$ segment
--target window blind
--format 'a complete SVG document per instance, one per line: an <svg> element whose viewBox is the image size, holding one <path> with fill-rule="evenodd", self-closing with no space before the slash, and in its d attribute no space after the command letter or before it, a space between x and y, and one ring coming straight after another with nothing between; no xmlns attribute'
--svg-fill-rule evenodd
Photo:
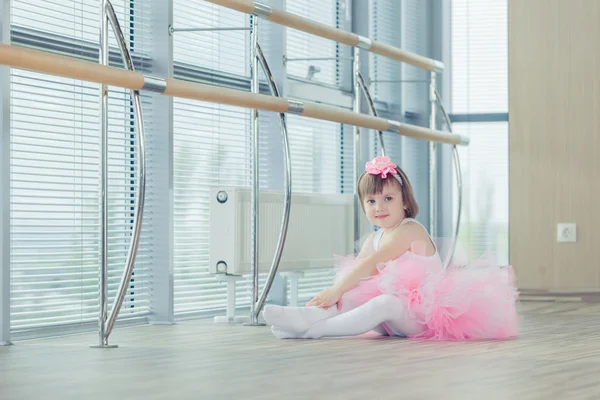
<svg viewBox="0 0 600 400"><path fill-rule="evenodd" d="M452 27L451 55L452 59L452 100L451 109L453 114L466 114L468 120L469 115L482 113L500 115L508 112L507 8L507 0L496 0L484 3L471 0L453 0L451 9ZM461 241L468 247L470 258L480 257L484 251L492 252L501 266L508 263L508 123L503 121L453 123L455 130L470 137L470 145L460 149L463 177L464 198L460 237Z"/></svg>
<svg viewBox="0 0 600 400"><path fill-rule="evenodd" d="M452 0L451 14L452 22L452 47L451 51L452 61L452 113L508 113L507 4L507 0L496 0L485 2L470 0Z"/></svg>
<svg viewBox="0 0 600 400"><path fill-rule="evenodd" d="M427 13L427 4L419 0L404 0L403 32L402 49L424 56L429 56L428 33L428 27L430 23ZM428 111L427 107L428 99L428 88L429 72L411 65L403 63L404 97L404 107L405 111L414 113L421 119L423 123L427 123L428 119Z"/></svg>
<svg viewBox="0 0 600 400"><path fill-rule="evenodd" d="M10 189L11 225L11 330L18 331L98 321L98 306L99 242L101 213L99 199L100 144L99 121L99 89L95 84L14 69L11 73ZM113 299L123 270L132 229L139 168L137 156L134 114L129 92L110 87L109 105L109 302ZM100 17L100 4L93 0L63 1L13 0L11 6L11 34L14 44L89 60L97 61ZM114 6L135 60L136 68L143 72L151 65L147 55L151 48L150 0L114 1ZM142 238L134 271L119 319L144 316L149 311L150 267L152 257L147 238ZM110 65L122 67L115 39L110 32ZM147 209L144 219L145 233L152 235L152 210ZM152 130L152 116L145 113L146 130ZM152 196L151 183L146 192ZM152 99L144 97L147 106Z"/></svg>
<svg viewBox="0 0 600 400"><path fill-rule="evenodd" d="M371 79L373 83L370 87L371 92L379 117L402 120L401 110L402 94L402 63L394 60L371 53L369 53ZM370 5L369 31L371 37L375 40L398 47L402 47L402 31L398 29L401 18L401 12L402 6L401 2L390 0L371 0ZM384 132L383 137L386 154L395 162L400 164L402 160L402 137L393 132ZM381 156L377 131L369 130L372 156Z"/></svg>
<svg viewBox="0 0 600 400"><path fill-rule="evenodd" d="M218 186L237 187L250 187L251 155L250 110L222 105L176 98L173 103L174 177L174 297L175 315L180 316L191 313L214 312L226 306L226 286L208 273L209 233L209 190ZM249 31L204 31L200 32L175 32L173 40L174 50L174 71L176 78L245 90L249 90ZM249 27L250 16L200 0L188 1L175 0L173 4L174 10L174 27L180 28ZM243 283L238 289L239 303L245 302L243 298L246 291Z"/></svg>
<svg viewBox="0 0 600 400"><path fill-rule="evenodd" d="M404 169L412 184L420 210L417 220L429 227L429 142L403 137L402 142L402 153L400 165ZM407 64L403 64L403 103L402 108L404 121L414 125L429 127L429 100L428 96L429 72ZM427 12L427 3L419 0L404 0L403 7L403 49L424 56L429 56L429 48L428 44L429 38L428 31L431 24Z"/></svg>
<svg viewBox="0 0 600 400"><path fill-rule="evenodd" d="M288 115L290 148L293 176L293 191L308 193L339 193L341 184L349 185L348 178L352 180L350 169L346 175L342 169L342 156L341 152L342 140L342 129L339 123L304 118L294 115Z"/></svg>
<svg viewBox="0 0 600 400"><path fill-rule="evenodd" d="M337 59L342 55L349 57L348 46L339 45L334 41L292 29L286 29L286 57L290 59L299 58L333 58L329 60L301 60L297 61L291 60L287 62L287 72L289 76L315 82L321 84L333 86L343 86L343 71L350 61ZM345 0L297 0L286 2L286 11L302 16L327 25L344 29L346 27L341 25L341 19L345 16ZM340 10L338 3L344 4L344 9Z"/></svg>
<svg viewBox="0 0 600 400"><path fill-rule="evenodd" d="M213 71L217 74L223 73L240 77L249 77L249 36L247 31L202 31L200 32L175 32L173 41L174 51L174 62L180 67L188 66L198 71ZM187 1L173 0L173 24L177 29L192 28L198 28L249 27L250 17L245 14L238 12L200 0Z"/></svg>
<svg viewBox="0 0 600 400"><path fill-rule="evenodd" d="M373 83L370 87L374 100L378 103L383 103L384 110L391 112L398 111L401 100L400 96L402 85L400 81L402 78L402 63L398 61L369 52L370 68L370 73ZM370 11L369 26L370 35L374 40L400 48L402 47L402 32L399 28L402 14L401 11L401 2L394 0L370 0Z"/></svg>
<svg viewBox="0 0 600 400"><path fill-rule="evenodd" d="M210 103L197 102L181 99L174 99L174 223L175 313L180 314L190 312L206 311L224 306L226 302L226 295L223 285L208 273L209 230L209 189L215 187L250 187L249 165L251 142L249 134L249 113L242 109Z"/></svg>

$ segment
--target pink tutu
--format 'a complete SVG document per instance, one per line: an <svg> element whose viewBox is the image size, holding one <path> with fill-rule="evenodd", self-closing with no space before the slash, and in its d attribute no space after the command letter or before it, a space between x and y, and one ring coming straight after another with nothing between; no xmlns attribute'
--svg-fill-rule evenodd
<svg viewBox="0 0 600 400"><path fill-rule="evenodd" d="M410 252L405 252L401 257L379 266L379 273L362 281L360 285L344 294L341 301L344 308L355 308L382 294L390 294L406 300L409 316L425 326L425 330L420 334L410 337L415 339L452 340L504 339L518 336L518 316L516 308L518 293L515 284L515 276L512 267L499 267L481 259L476 263L461 267L451 266L446 269L442 268L438 258L418 256ZM339 261L336 282L349 272L357 261L353 257L343 257Z"/></svg>

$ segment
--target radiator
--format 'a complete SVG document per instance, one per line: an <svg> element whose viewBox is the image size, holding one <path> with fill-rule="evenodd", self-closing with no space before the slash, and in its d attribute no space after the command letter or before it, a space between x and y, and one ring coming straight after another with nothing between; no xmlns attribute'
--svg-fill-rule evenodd
<svg viewBox="0 0 600 400"><path fill-rule="evenodd" d="M278 271L292 271L333 267L333 255L347 255L353 252L353 195L296 194L292 194L290 219L283 253ZM232 189L213 189L210 194L210 234L209 271L213 274L244 275L251 273L251 190L240 188ZM282 217L284 196L282 192L261 191L259 205L259 272L264 273L268 272L277 244Z"/></svg>

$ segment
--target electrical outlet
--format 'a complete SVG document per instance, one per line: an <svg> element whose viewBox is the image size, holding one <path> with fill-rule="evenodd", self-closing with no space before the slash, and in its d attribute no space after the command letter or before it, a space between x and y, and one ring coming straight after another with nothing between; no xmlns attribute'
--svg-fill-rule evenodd
<svg viewBox="0 0 600 400"><path fill-rule="evenodd" d="M557 226L557 242L576 242L576 223L559 223Z"/></svg>

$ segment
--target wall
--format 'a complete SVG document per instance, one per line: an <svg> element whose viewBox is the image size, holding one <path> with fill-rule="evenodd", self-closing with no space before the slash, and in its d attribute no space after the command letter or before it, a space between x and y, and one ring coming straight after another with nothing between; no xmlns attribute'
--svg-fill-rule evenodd
<svg viewBox="0 0 600 400"><path fill-rule="evenodd" d="M600 197L600 181L593 176L600 172L600 41L600 0L509 0L509 122L510 208L510 260L517 272L520 288L565 291L582 291L600 289L600 241L598 201ZM577 226L577 243L557 243L556 224L563 222L575 222Z"/></svg>

